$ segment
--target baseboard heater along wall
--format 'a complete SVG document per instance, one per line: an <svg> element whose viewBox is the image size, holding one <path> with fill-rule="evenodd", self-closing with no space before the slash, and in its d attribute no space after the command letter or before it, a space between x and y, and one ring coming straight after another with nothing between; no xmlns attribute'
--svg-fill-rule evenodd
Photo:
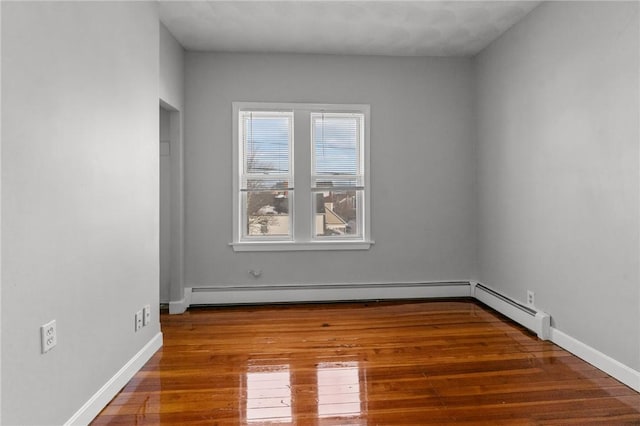
<svg viewBox="0 0 640 426"><path fill-rule="evenodd" d="M550 316L543 312L522 304L503 295L482 284L468 281L438 281L436 282L407 283L330 284L326 285L278 285L256 286L225 286L185 289L184 300L174 303L172 313L184 312L189 306L200 305L249 304L277 303L379 300L425 298L443 298L472 297L532 331L542 340L550 340Z"/></svg>
<svg viewBox="0 0 640 426"><path fill-rule="evenodd" d="M545 340L550 340L550 323L551 317L546 313L535 309L535 308L521 304L479 283L473 284L473 294L474 298L527 328L535 332L540 339Z"/></svg>

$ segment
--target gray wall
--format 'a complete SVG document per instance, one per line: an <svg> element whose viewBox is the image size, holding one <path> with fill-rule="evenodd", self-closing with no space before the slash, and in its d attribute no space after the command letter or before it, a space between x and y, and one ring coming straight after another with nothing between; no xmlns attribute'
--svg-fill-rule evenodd
<svg viewBox="0 0 640 426"><path fill-rule="evenodd" d="M161 22L159 25L160 38L159 61L160 70L159 91L160 99L174 108L182 111L184 100L184 49Z"/></svg>
<svg viewBox="0 0 640 426"><path fill-rule="evenodd" d="M2 395L3 423L8 425L63 424L147 343L159 333L158 306L158 19L155 5L147 3L89 2L2 2L2 287ZM57 319L58 345L45 355L40 354L39 326L52 319ZM152 324L134 333L134 313L148 303L152 308Z"/></svg>
<svg viewBox="0 0 640 426"><path fill-rule="evenodd" d="M188 53L186 57L185 163L186 271L185 285L195 287L211 285L406 282L472 278L475 270L475 239L474 204L475 184L471 63L470 59L357 57L308 55ZM231 105L233 101L258 101L348 103L371 104L372 237L377 243L368 251L331 252L234 253L229 244L232 236ZM249 269L260 269L264 272L258 280L249 275Z"/></svg>
<svg viewBox="0 0 640 426"><path fill-rule="evenodd" d="M550 314L556 328L635 369L640 369L639 219L639 165L638 4L614 2L555 2L543 4L476 58L478 132L479 222L479 280L518 300L525 300L527 289L535 291L537 306Z"/></svg>

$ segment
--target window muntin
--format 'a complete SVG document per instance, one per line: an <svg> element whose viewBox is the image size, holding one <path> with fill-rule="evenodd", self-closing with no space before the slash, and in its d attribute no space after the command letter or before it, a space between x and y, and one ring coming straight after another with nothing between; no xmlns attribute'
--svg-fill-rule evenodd
<svg viewBox="0 0 640 426"><path fill-rule="evenodd" d="M234 229L232 246L235 251L308 250L341 250L368 249L373 243L370 237L369 178L368 173L369 105L233 102L234 162L233 219ZM288 117L288 125L275 127L288 128L288 132L266 131L268 119L277 121L284 115ZM279 143L269 142L267 136L278 139Z"/></svg>

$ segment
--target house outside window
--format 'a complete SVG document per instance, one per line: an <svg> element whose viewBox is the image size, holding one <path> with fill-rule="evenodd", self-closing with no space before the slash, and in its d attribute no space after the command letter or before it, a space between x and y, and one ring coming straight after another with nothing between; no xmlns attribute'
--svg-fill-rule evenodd
<svg viewBox="0 0 640 426"><path fill-rule="evenodd" d="M233 102L233 109L233 222L234 232L232 244L235 251L368 249L372 243L370 235L369 126L369 105L253 103Z"/></svg>

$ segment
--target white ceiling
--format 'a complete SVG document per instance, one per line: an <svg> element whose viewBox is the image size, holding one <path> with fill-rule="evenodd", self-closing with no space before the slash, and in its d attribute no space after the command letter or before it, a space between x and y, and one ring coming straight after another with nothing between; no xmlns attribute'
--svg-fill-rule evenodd
<svg viewBox="0 0 640 426"><path fill-rule="evenodd" d="M476 54L542 2L534 1L320 1L299 0L295 1L175 1L159 0L160 19L186 50L236 52L264 52L412 56L467 56Z"/></svg>

